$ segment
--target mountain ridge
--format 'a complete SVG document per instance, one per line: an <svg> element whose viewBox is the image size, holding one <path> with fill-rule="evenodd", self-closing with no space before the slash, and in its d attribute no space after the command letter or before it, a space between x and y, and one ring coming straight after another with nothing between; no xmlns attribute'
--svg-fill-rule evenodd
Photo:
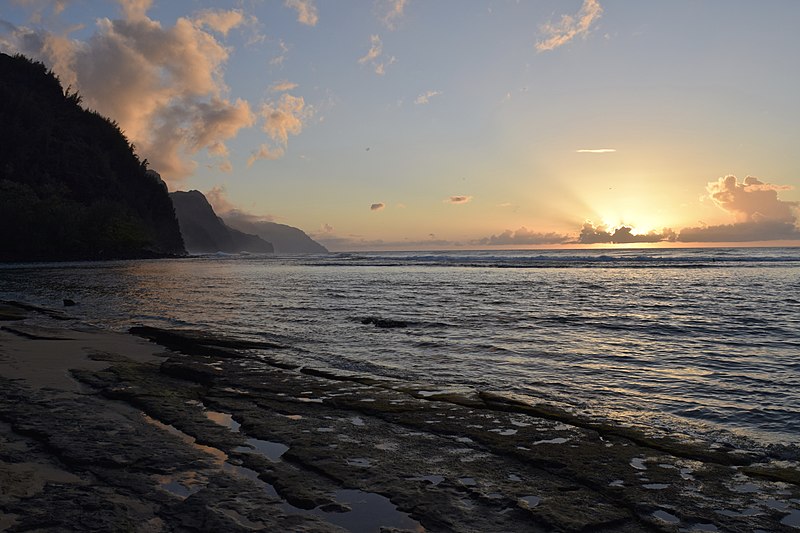
<svg viewBox="0 0 800 533"><path fill-rule="evenodd" d="M57 77L42 64L20 55L12 56L0 53L0 201L0 261L46 261L148 258L185 255L185 248L166 186L156 173L148 170L146 160L142 161L116 123L97 113L83 108L79 94L63 89Z"/></svg>

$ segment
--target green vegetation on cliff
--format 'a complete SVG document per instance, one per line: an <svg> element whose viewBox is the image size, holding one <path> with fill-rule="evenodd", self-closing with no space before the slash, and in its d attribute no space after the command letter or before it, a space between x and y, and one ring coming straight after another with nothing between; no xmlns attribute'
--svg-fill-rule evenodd
<svg viewBox="0 0 800 533"><path fill-rule="evenodd" d="M83 109L78 94L62 88L58 79L42 64L23 57L0 54L0 261L29 261L134 258L185 254L184 247L174 210L165 185L155 172L148 171L146 160L141 162L117 124L95 112Z"/></svg>

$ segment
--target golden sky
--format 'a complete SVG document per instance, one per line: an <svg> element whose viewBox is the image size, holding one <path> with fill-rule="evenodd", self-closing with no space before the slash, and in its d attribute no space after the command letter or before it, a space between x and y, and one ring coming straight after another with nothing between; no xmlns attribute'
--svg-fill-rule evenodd
<svg viewBox="0 0 800 533"><path fill-rule="evenodd" d="M198 189L208 194L219 212L230 210L297 226L333 250L555 246L579 243L627 243L696 244L800 241L798 225L800 120L799 1L705 1L543 0L538 2L437 0L230 2L126 0L118 1L20 1L7 2L0 16L0 51L21 52L45 62L93 108L115 120L173 190Z"/></svg>

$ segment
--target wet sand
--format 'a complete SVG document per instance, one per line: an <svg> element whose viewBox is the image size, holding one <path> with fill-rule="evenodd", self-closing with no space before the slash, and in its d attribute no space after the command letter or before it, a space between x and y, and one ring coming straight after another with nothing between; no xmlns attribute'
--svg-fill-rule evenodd
<svg viewBox="0 0 800 533"><path fill-rule="evenodd" d="M800 526L800 479L796 465L727 448L711 448L669 439L654 440L631 430L580 419L544 406L525 405L499 394L451 390L305 367L283 347L224 338L205 332L176 332L139 327L133 336L88 328L55 312L0 304L0 513L0 530L273 531L660 531L797 531Z"/></svg>

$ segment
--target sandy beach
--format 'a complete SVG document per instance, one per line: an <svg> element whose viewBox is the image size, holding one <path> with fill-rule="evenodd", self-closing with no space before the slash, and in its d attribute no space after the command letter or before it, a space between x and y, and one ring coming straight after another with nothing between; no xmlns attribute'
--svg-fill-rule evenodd
<svg viewBox="0 0 800 533"><path fill-rule="evenodd" d="M93 329L56 312L5 302L0 313L0 530L153 531L618 531L795 531L800 524L800 483L796 469L736 450L647 437L628 430L588 422L543 406L527 407L506 396L434 389L356 374L315 369L287 362L279 346L218 337L210 333L134 328L135 335Z"/></svg>

